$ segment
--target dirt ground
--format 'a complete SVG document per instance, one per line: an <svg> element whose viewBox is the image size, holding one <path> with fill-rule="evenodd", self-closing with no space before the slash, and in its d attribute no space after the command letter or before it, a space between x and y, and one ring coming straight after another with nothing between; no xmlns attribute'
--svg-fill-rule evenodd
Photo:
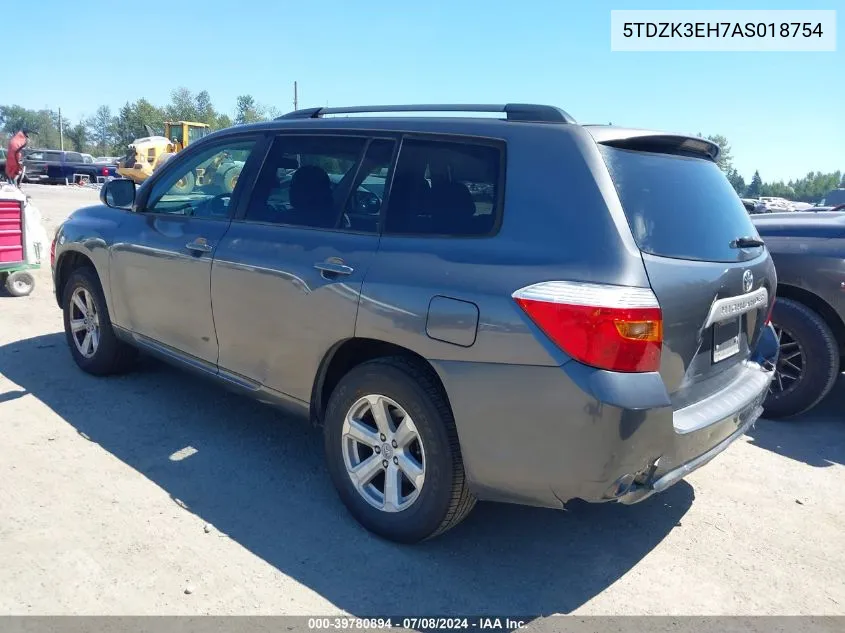
<svg viewBox="0 0 845 633"><path fill-rule="evenodd" d="M791 422L760 421L752 433L704 468L665 493L633 507L575 504L566 512L481 503L461 526L440 538L416 547L393 546L368 534L345 513L324 471L319 432L270 409L152 360L144 360L136 372L119 378L96 379L77 370L65 345L59 309L54 301L48 264L37 273L37 288L28 298L0 297L0 614L383 614L434 615L457 614L845 614L845 380L840 380L833 395L811 414ZM96 191L63 187L30 186L25 188L42 211L49 236L72 209L97 202Z"/></svg>

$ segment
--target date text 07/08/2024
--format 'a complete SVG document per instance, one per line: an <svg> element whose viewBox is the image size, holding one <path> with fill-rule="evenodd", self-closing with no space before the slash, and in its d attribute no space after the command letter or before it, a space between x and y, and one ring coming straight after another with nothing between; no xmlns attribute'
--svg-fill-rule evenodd
<svg viewBox="0 0 845 633"><path fill-rule="evenodd" d="M395 628L419 630L513 630L522 628L528 623L523 619L507 617L375 617L371 618L343 617L321 617L308 619L308 630L357 630L390 629Z"/></svg>

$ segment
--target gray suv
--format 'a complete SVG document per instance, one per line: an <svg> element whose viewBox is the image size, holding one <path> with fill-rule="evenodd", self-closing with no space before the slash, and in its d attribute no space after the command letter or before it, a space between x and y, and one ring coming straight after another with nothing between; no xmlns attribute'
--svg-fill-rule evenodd
<svg viewBox="0 0 845 633"><path fill-rule="evenodd" d="M724 450L757 420L770 382L778 346L767 320L776 290L775 269L741 202L717 166L718 147L701 139L618 127L578 125L567 113L550 106L511 104L504 106L385 106L299 110L268 122L217 131L177 155L138 189L128 180L113 180L102 187L102 205L77 210L58 230L53 253L54 282L71 354L81 369L100 376L126 370L139 349L213 378L223 385L305 416L323 427L328 471L346 508L368 529L391 540L416 543L459 524L479 499L561 508L569 500L636 502L668 487ZM498 118L448 115L449 111L499 112Z"/></svg>

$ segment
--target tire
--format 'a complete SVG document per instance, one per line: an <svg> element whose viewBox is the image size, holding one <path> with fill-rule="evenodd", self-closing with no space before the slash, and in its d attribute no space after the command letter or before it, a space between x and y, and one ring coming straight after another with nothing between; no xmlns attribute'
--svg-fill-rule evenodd
<svg viewBox="0 0 845 633"><path fill-rule="evenodd" d="M776 376L764 404L764 417L781 418L794 416L809 410L821 401L831 390L839 373L840 359L837 342L829 327L821 316L803 304L789 299L777 298L772 315L772 322L776 330L780 333L781 347ZM787 376L798 375L796 381ZM789 357L799 351L801 356ZM797 366L801 372L794 371Z"/></svg>
<svg viewBox="0 0 845 633"><path fill-rule="evenodd" d="M33 275L27 271L17 271L8 274L5 281L6 290L14 297L19 297L28 296L34 290L35 282Z"/></svg>
<svg viewBox="0 0 845 633"><path fill-rule="evenodd" d="M172 187L170 191L177 194L186 195L193 191L195 184L195 177L193 172L189 172L175 183Z"/></svg>
<svg viewBox="0 0 845 633"><path fill-rule="evenodd" d="M221 176L219 185L222 192L227 193L232 193L236 185L242 170L240 167L233 166L225 171Z"/></svg>
<svg viewBox="0 0 845 633"><path fill-rule="evenodd" d="M121 373L129 369L137 354L137 350L117 338L113 329L101 285L95 271L87 266L73 271L64 287L62 303L66 338L70 351L77 365L84 371L93 375L102 376ZM82 313L74 300L76 294L85 303L89 296L96 315L96 338L93 331L86 330L74 332L71 327L71 320L79 322ZM97 341L89 347L90 355L83 354L80 348L88 334ZM79 346L76 341L81 341Z"/></svg>
<svg viewBox="0 0 845 633"><path fill-rule="evenodd" d="M463 466L454 418L444 393L429 369L418 362L400 356L373 360L357 366L341 379L329 400L325 417L324 434L325 452L329 473L342 501L349 511L365 528L382 537L400 543L415 543L438 535L455 526L469 514L476 501L468 486ZM355 486L347 468L350 440L343 434L347 415L368 395L382 396L408 413L415 427L417 440L405 448L391 449L389 441L382 444L379 455L388 458L388 465L411 454L422 455L424 479L417 492L408 494L407 506L391 511L380 508ZM369 486L377 487L380 477L382 482L382 503L385 498L387 473L383 459ZM412 480L400 476L399 497Z"/></svg>

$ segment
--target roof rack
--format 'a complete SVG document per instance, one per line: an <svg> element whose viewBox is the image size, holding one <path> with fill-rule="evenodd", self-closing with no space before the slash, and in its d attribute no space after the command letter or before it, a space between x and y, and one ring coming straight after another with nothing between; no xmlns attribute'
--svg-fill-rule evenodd
<svg viewBox="0 0 845 633"><path fill-rule="evenodd" d="M573 124L577 122L566 112L556 107L545 105L511 103L511 104L435 104L409 105L384 105L341 107L321 107L302 109L290 112L277 118L276 120L319 118L329 114L347 114L393 112L496 112L505 113L508 121L560 123Z"/></svg>

